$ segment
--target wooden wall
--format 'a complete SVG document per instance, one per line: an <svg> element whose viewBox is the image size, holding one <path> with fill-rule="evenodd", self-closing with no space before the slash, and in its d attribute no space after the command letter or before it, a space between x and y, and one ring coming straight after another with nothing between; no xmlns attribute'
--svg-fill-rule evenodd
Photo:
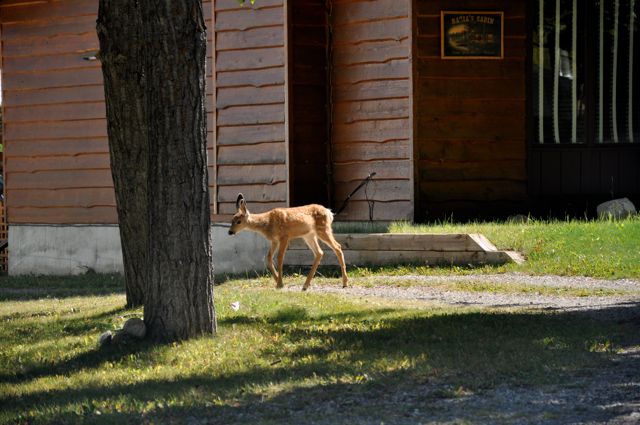
<svg viewBox="0 0 640 425"><path fill-rule="evenodd" d="M63 224L118 223L109 160L102 75L99 61L88 61L82 58L95 54L99 49L95 28L98 0L32 1L10 0L0 2L0 18L2 37L2 79L5 153L5 181L8 216L9 223L44 223ZM212 11L210 1L204 1L207 26L211 27ZM208 110L212 105L212 91L208 88ZM213 131L209 132L209 143L213 145ZM214 114L208 113L211 122Z"/></svg>
<svg viewBox="0 0 640 425"><path fill-rule="evenodd" d="M413 173L412 68L411 63L412 47L412 0L379 0L374 2L358 0L334 0L332 15L332 53L333 61L332 84L332 151L334 191L334 204L339 206L351 191L371 172L378 173L368 189L369 198L375 201L373 215L374 220L413 219ZM369 220L369 210L363 190L350 200L349 207L337 218L352 220Z"/></svg>
<svg viewBox="0 0 640 425"><path fill-rule="evenodd" d="M290 133L289 147L290 151L290 190L292 206L316 203L329 206L329 190L330 186L328 174L329 133L328 128L328 85L327 72L328 44L327 9L324 0L289 0L290 73L289 71L290 115L289 129Z"/></svg>
<svg viewBox="0 0 640 425"><path fill-rule="evenodd" d="M286 130L288 100L286 99L285 78L288 69L285 31L286 11L283 0L259 0L252 6L248 0L243 7L235 0L215 0L214 17L215 43L215 113L214 122L216 149L210 157L215 168L214 175L217 182L215 212L219 214L235 213L235 202L238 192L242 192L248 200L250 211L257 212L288 204L287 166L288 138Z"/></svg>
<svg viewBox="0 0 640 425"><path fill-rule="evenodd" d="M416 109L417 131L416 139L418 194L416 218L422 220L452 214L457 218L476 217L483 215L503 215L512 213L526 197L526 162L525 89L527 39L526 32L526 0L417 0L417 54ZM504 60L441 60L440 55L440 10L477 10L504 11Z"/></svg>

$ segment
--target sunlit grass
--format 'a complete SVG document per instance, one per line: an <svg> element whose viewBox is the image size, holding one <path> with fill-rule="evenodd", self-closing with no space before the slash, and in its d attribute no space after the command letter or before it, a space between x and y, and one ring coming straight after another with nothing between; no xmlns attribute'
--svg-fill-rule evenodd
<svg viewBox="0 0 640 425"><path fill-rule="evenodd" d="M97 351L97 337L106 330L119 328L128 317L141 315L141 310L125 310L123 293L73 296L73 283L63 297L42 297L8 279L8 287L25 290L22 299L0 301L0 423L96 423L185 422L185 416L214 419L219 423L281 423L289 414L310 409L318 399L353 400L356 413L378 419L386 414L375 402L375 397L385 397L390 388L417 389L426 384L437 386L433 397L456 397L454 389L473 391L507 383L522 385L560 382L567 374L599 367L622 347L638 343L630 324L573 313L555 314L513 310L485 310L477 308L410 307L407 303L273 290L271 281L266 278L230 281L216 287L215 296L219 329L218 336L165 345L153 345L143 342ZM338 423L343 416L327 411L324 423ZM65 279L51 279L48 283L63 293ZM233 311L229 304L238 300L241 309ZM293 286L295 278L287 278L285 284Z"/></svg>

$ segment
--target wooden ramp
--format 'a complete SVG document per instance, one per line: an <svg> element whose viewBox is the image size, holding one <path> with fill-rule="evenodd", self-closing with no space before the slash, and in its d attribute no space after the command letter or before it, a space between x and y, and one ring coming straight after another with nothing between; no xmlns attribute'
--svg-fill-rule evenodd
<svg viewBox="0 0 640 425"><path fill-rule="evenodd" d="M406 264L445 265L466 265L477 266L487 264L502 264L512 262L520 263L525 260L518 253L510 251L500 251L486 238L480 234L399 234L381 233L379 234L335 234L336 238L341 245L348 265L360 266ZM313 259L313 255L302 239L293 240L285 257L285 264L293 266L311 265ZM321 243L323 249L325 253L321 265L338 265L336 257L332 250L327 246Z"/></svg>

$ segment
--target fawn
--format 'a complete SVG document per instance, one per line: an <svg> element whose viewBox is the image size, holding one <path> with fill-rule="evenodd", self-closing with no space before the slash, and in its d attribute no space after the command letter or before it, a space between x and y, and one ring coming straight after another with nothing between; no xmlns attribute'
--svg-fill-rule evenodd
<svg viewBox="0 0 640 425"><path fill-rule="evenodd" d="M233 235L243 230L250 230L261 234L272 243L266 257L266 263L276 282L276 288L283 288L283 262L290 240L297 238L302 238L315 256L314 262L303 286L302 291L307 290L321 260L323 256L323 252L318 241L319 238L334 251L337 257L341 268L343 287L347 287L348 281L343 253L340 245L335 239L332 232L333 213L328 209L320 205L312 204L304 206L287 208L278 208L262 213L251 214L248 210L243 195L239 193L236 203L237 212L232 219L229 235ZM273 268L273 255L277 249L278 272Z"/></svg>

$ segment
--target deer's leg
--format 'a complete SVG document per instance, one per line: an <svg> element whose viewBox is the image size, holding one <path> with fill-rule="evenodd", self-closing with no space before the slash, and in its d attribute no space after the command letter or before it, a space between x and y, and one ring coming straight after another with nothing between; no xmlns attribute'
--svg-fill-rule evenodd
<svg viewBox="0 0 640 425"><path fill-rule="evenodd" d="M341 245L336 241L330 228L318 232L318 237L324 242L333 250L336 255L341 268L343 287L348 287L348 280L344 258L343 251L342 253Z"/></svg>
<svg viewBox="0 0 640 425"><path fill-rule="evenodd" d="M302 289L303 291L307 290L310 285L311 280L314 276L323 256L323 252L321 248L315 235L311 235L304 238L304 240L307 245L314 254L314 262L304 284Z"/></svg>
<svg viewBox="0 0 640 425"><path fill-rule="evenodd" d="M269 270L274 278L276 282L277 285L279 281L278 275L273 265L273 257L276 250L278 246L278 244L276 241L272 241L272 242L266 257L266 263Z"/></svg>
<svg viewBox="0 0 640 425"><path fill-rule="evenodd" d="M276 288L283 288L283 265L285 253L288 247L289 240L285 239L280 239L278 246L278 272L277 283Z"/></svg>

